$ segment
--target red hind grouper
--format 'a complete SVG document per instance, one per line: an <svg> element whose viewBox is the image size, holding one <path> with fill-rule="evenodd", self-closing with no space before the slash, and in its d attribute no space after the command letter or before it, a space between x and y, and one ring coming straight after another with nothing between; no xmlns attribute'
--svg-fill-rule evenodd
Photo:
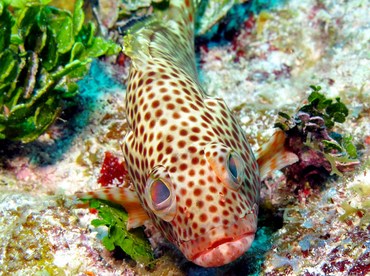
<svg viewBox="0 0 370 276"><path fill-rule="evenodd" d="M187 259L203 267L214 267L224 265L236 259L249 249L256 233L259 196L262 176L267 172L297 161L297 157L284 150L284 133L278 132L274 137L260 152L260 161L256 161L243 130L222 99L208 97L200 85L197 75L194 54L193 29L193 4L188 0L183 1L171 1L169 9L157 18L152 18L133 26L130 33L125 37L125 52L132 61L127 87L126 101L127 119L130 129L123 142L124 155L133 189L113 187L87 193L79 193L78 197L106 199L121 204L129 214L128 229L138 227L150 219L166 238L180 249Z"/></svg>

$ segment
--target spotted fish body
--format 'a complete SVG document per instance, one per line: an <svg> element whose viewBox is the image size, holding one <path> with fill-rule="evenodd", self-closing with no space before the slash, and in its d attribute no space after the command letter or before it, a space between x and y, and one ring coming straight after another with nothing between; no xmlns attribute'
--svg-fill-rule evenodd
<svg viewBox="0 0 370 276"><path fill-rule="evenodd" d="M126 101L127 121L131 129L123 141L123 151L129 175L134 187L134 192L123 188L111 188L79 195L81 197L98 197L121 203L129 213L129 228L135 227L150 219L168 240L177 246L188 260L205 267L213 267L227 264L242 255L251 245L256 231L259 194L261 184L259 167L241 127L222 99L208 97L200 85L197 76L194 54L193 33L193 5L188 1L171 1L169 11L160 19L146 23L143 27L133 31L125 37L125 51L132 61L127 87Z"/></svg>

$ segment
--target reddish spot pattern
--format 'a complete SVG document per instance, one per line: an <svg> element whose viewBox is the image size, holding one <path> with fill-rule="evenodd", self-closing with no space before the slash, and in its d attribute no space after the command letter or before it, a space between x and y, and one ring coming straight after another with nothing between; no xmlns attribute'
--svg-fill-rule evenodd
<svg viewBox="0 0 370 276"><path fill-rule="evenodd" d="M211 205L209 208L209 212L214 213L218 212L217 211L217 207L215 205Z"/></svg>
<svg viewBox="0 0 370 276"><path fill-rule="evenodd" d="M187 207L191 207L192 203L192 201L189 197L188 199L186 199L185 203Z"/></svg>
<svg viewBox="0 0 370 276"><path fill-rule="evenodd" d="M204 95L197 81L192 79L195 74L194 67L189 61L194 59L193 46L187 42L192 39L192 32L187 21L194 19L188 14L186 19L180 17L177 22L182 33L178 36L170 36L167 32L162 36L153 35L149 40L151 56L142 68L139 65L131 68L127 86L126 104L127 120L132 129L124 141L124 153L132 182L146 210L157 228L171 241L179 241L183 239L193 240L199 237L200 243L205 241L207 235L214 235L212 229L225 225L225 229L239 219L238 215L246 213L257 199L260 187L255 161L251 159L252 153L242 130L222 100L210 99ZM165 169L165 177L173 191L177 212L170 224L164 221L150 209L148 200L145 196L147 179L157 165ZM241 188L236 192L230 189L220 172L228 173L224 166L231 150L241 156L246 177ZM211 152L204 150L212 143ZM183 5L190 6L190 1L186 0ZM166 41L159 41L159 37L165 37ZM201 245L193 244L193 250Z"/></svg>
<svg viewBox="0 0 370 276"><path fill-rule="evenodd" d="M194 190L194 196L197 197L202 193L201 189L197 188L195 189Z"/></svg>
<svg viewBox="0 0 370 276"><path fill-rule="evenodd" d="M206 213L202 213L199 217L200 222L205 223L206 222L208 218Z"/></svg>

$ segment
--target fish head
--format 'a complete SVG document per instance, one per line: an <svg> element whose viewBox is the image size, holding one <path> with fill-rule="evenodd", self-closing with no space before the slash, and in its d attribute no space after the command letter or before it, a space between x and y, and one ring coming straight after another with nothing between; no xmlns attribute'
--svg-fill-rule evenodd
<svg viewBox="0 0 370 276"><path fill-rule="evenodd" d="M145 200L147 206L155 216L153 219L169 240L178 246L187 259L203 267L216 267L232 262L248 250L253 241L257 226L257 218L260 180L257 165L248 144L241 131L236 132L244 137L235 144L227 144L224 139L209 141L200 140L187 148L186 152L182 151L173 152L162 164L153 168L146 183Z"/></svg>

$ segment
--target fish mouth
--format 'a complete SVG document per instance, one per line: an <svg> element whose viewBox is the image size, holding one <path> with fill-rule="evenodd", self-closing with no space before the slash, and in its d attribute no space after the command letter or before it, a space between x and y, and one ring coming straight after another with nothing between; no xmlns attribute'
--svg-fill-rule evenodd
<svg viewBox="0 0 370 276"><path fill-rule="evenodd" d="M216 241L208 248L204 251L196 254L191 261L198 265L205 267L215 267L224 265L229 263L235 260L245 253L250 247L253 241L255 236L255 232L248 232L236 238L224 238Z"/></svg>
<svg viewBox="0 0 370 276"><path fill-rule="evenodd" d="M235 260L245 253L250 247L254 239L257 226L257 220L255 214L250 214L240 218L232 224L226 226L224 225L220 225L208 230L206 234L193 240L185 241L180 244L180 249L189 260L198 265L204 267L218 267L229 263Z"/></svg>

